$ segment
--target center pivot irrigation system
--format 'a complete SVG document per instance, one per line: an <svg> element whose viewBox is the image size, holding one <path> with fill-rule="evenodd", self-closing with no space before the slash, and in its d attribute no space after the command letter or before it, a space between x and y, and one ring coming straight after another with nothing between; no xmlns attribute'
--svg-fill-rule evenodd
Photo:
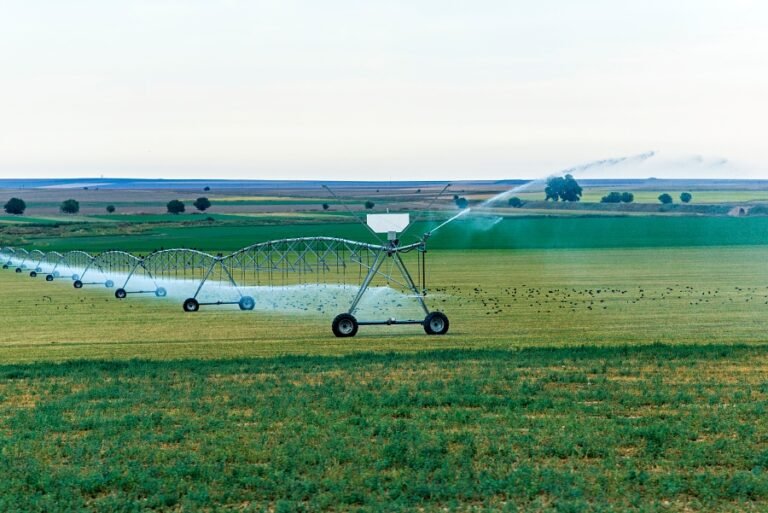
<svg viewBox="0 0 768 513"><path fill-rule="evenodd" d="M269 309L275 295L291 291L300 293L310 287L328 291L327 295L340 310L348 299L350 305L332 320L332 333L338 337L353 337L361 325L422 325L428 335L442 335L448 331L449 321L445 313L430 310L426 303L426 243L431 233L426 233L415 243L401 245L397 236L410 226L410 214L368 214L365 225L381 242L367 243L332 237L289 238L255 244L226 255L214 255L190 249L168 249L140 256L121 251L108 251L94 256L80 250L63 253L5 247L0 250L0 259L4 269L15 269L16 273L28 272L31 277L45 275L45 281L71 280L76 290L90 285L115 289L114 296L120 300L136 293L160 298L171 297L183 298L182 307L185 312L195 312L206 305L236 305L242 310ZM372 296L384 289L398 292L389 303L361 309L367 294ZM384 316L382 311L386 308L403 312L403 303L409 300L415 303L410 318L398 319L393 315ZM377 235L387 233L387 241L381 241ZM416 266L415 280L408 266Z"/></svg>

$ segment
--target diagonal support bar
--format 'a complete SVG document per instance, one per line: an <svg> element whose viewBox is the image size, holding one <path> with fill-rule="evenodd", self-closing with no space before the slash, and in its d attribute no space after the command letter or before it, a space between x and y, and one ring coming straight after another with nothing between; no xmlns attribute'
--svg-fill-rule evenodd
<svg viewBox="0 0 768 513"><path fill-rule="evenodd" d="M348 311L349 314L353 314L359 303L374 277L378 272L381 266L383 265L386 252L384 251L379 251L376 255L376 257L360 287Z"/></svg>

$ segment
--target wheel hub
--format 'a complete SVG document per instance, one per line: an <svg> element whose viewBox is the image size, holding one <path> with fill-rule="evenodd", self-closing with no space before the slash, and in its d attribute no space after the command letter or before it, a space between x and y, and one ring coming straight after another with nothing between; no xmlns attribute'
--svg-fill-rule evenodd
<svg viewBox="0 0 768 513"><path fill-rule="evenodd" d="M339 323L339 329L342 333L347 334L351 333L353 331L354 327L352 322L348 320L344 320Z"/></svg>

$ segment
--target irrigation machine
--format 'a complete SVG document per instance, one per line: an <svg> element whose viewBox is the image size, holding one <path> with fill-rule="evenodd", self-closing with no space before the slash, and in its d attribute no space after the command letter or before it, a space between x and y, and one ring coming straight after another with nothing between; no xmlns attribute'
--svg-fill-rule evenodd
<svg viewBox="0 0 768 513"><path fill-rule="evenodd" d="M130 294L146 294L161 298L168 296L182 299L183 312L197 312L201 306L220 305L236 305L243 311L277 309L277 296L290 293L294 297L312 297L310 291L322 291L326 296L316 296L314 311L336 313L331 326L333 334L338 337L351 337L356 335L360 326L385 325L421 325L428 335L442 335L448 331L449 321L445 313L429 309L425 300L427 292L426 249L429 231L414 243L401 244L400 235L411 225L409 214L387 214L368 214L364 224L379 242L369 243L333 237L313 237L289 238L254 244L227 255L215 255L188 249L171 249L154 252L142 257L121 251L108 251L95 256L82 251L61 253L5 247L0 250L0 258L4 269L15 268L17 273L29 269L31 278L46 272L45 280L70 279L77 290L91 284L113 289L117 285L114 296L123 300ZM383 294L388 296L389 301L370 300ZM415 275L408 269L415 267Z"/></svg>

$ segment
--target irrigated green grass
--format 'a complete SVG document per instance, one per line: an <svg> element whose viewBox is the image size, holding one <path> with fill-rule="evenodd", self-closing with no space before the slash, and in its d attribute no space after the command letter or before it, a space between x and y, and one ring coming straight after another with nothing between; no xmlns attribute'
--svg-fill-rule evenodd
<svg viewBox="0 0 768 513"><path fill-rule="evenodd" d="M0 215L0 223L7 224L18 224L22 223L27 224L54 224L61 221L48 217L28 216L6 215Z"/></svg>
<svg viewBox="0 0 768 513"><path fill-rule="evenodd" d="M429 242L430 247L436 249L505 249L620 248L760 245L768 243L768 217L743 218L704 216L627 216L567 217L520 216L504 218L471 214L437 230ZM110 223L101 222L91 229L71 230L55 236L47 235L44 227L34 233L25 234L24 247L63 251L77 249L95 252L118 248L130 251L149 251L162 248L190 247L213 251L231 251L259 242L284 238L326 235L373 242L373 238L364 227L356 223L341 223L333 216L333 222L311 222L297 223L294 218L254 219L243 216L219 216L209 223L204 216L188 216L184 219L171 216L159 216L170 223L158 226L150 224L109 229ZM435 228L439 222L418 222L402 238L404 242L415 242L423 233ZM19 243L9 237L7 244L12 245ZM320 219L330 215L316 214ZM183 225L177 221L190 221Z"/></svg>
<svg viewBox="0 0 768 513"><path fill-rule="evenodd" d="M0 509L27 511L138 511L151 510L324 511L727 511L764 510L768 496L768 424L763 421L768 403L766 346L656 346L492 351L445 350L408 355L366 354L338 358L300 357L206 361L74 362L62 365L0 366L0 474Z"/></svg>

